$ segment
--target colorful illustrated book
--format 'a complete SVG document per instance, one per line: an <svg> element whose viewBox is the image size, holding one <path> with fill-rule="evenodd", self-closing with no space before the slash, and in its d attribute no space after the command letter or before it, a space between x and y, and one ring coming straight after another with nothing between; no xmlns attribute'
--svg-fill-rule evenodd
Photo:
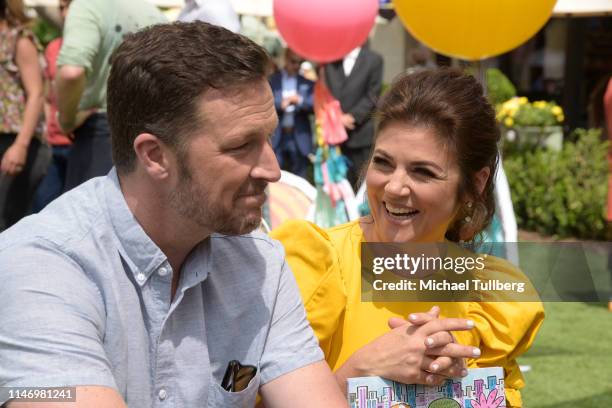
<svg viewBox="0 0 612 408"><path fill-rule="evenodd" d="M449 379L439 386L430 386L415 384L405 384L396 382L379 377L360 377L348 379L348 394L349 408L506 408L503 368L499 367L469 369L467 377Z"/></svg>

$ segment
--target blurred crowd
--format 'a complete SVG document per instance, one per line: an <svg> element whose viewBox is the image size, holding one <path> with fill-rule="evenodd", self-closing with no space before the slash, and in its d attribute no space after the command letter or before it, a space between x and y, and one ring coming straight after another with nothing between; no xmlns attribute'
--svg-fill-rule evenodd
<svg viewBox="0 0 612 408"><path fill-rule="evenodd" d="M144 0L123 2L60 0L59 7L63 25L62 36L53 40L43 49L32 30L32 20L26 15L23 0L0 0L0 119L0 147L1 165L0 188L0 232L28 214L38 212L61 194L96 176L105 175L112 166L111 144L106 112L106 83L109 73L112 53L127 33L167 20L159 10ZM344 59L328 64L319 72L317 67L289 49L279 52L279 43L269 40L271 53L282 54L280 67L273 67L270 79L280 123L272 138L273 147L282 168L312 181L312 160L317 143L313 118L314 80L322 76L332 95L339 100L343 114L341 120L350 138L340 147L348 160L348 179L357 189L360 169L366 160L373 139L374 129L371 116L382 87L383 57L369 49L367 43L351 51ZM178 19L185 20L220 18L217 22L233 31L240 30L240 23L230 10L211 10L193 1L187 2ZM248 20L243 23L243 29L256 36L257 28Z"/></svg>
<svg viewBox="0 0 612 408"><path fill-rule="evenodd" d="M325 65L318 73L333 96L339 101L342 113L341 122L349 137L341 146L342 152L348 160L348 178L354 189L359 187L359 172L367 160L374 134L374 128L372 117L376 102L382 90L383 68L383 59L379 54L370 50L367 43L354 49L342 59ZM309 161L318 142L314 136L312 122L314 82L312 64L305 61L291 49L286 49L284 56L284 66L269 77L275 98L275 104L280 123L272 140L275 153L282 169L286 170L305 178L311 178L307 172Z"/></svg>
<svg viewBox="0 0 612 408"><path fill-rule="evenodd" d="M126 34L150 25L166 21L162 13L155 7L144 0L126 2L98 0L84 1L59 0L59 10L64 24L62 37L51 41L43 50L32 30L32 21L27 17L22 0L0 0L0 151L1 163L0 186L0 231L8 228L30 212L38 212L63 192L73 188L93 177L104 175L112 168L110 135L106 114L106 83L110 68L111 56Z"/></svg>

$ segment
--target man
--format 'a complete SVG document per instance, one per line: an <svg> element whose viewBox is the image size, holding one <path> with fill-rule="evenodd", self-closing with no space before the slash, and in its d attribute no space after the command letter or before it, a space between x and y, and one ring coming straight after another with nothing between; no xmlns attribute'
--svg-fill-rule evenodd
<svg viewBox="0 0 612 408"><path fill-rule="evenodd" d="M65 134L74 133L75 141L68 159L65 186L65 192L93 177L104 175L109 171L112 165L110 136L106 114L106 85L110 68L109 60L112 53L121 42L126 34L156 23L165 22L165 18L157 8L145 0L73 0L64 27L64 41L58 58L57 89L58 117L60 125Z"/></svg>
<svg viewBox="0 0 612 408"><path fill-rule="evenodd" d="M339 101L343 112L342 121L348 133L348 140L341 145L342 152L351 162L348 171L348 180L356 191L359 187L358 182L360 173L368 158L374 134L374 125L371 117L377 100L381 92L383 68L383 61L381 56L363 46L353 50L342 60L325 65L325 76L327 85L331 92Z"/></svg>
<svg viewBox="0 0 612 408"><path fill-rule="evenodd" d="M273 91L276 110L279 118L279 124L272 139L272 144L277 158L282 169L289 171L306 179L309 161L307 156L312 153L313 145L311 126L309 115L313 112L313 97L314 83L306 79L298 73L303 60L288 47L285 52L285 68L271 76L270 83Z"/></svg>
<svg viewBox="0 0 612 408"><path fill-rule="evenodd" d="M266 184L281 177L269 140L277 122L271 90L266 79L267 53L254 42L220 27L198 22L158 25L128 36L115 54L108 85L108 111L116 170L67 192L43 210L0 236L0 383L3 387L76 385L76 407L242 407L253 406L258 389L267 407L343 407L347 404L325 361L307 321L296 284L284 260L281 245L254 229L259 225ZM221 386L226 369L236 365L232 360L257 369L256 374L241 382L245 390L231 393ZM0 405L9 397L0 389ZM10 408L24 406L14 401ZM43 402L35 408L49 408Z"/></svg>

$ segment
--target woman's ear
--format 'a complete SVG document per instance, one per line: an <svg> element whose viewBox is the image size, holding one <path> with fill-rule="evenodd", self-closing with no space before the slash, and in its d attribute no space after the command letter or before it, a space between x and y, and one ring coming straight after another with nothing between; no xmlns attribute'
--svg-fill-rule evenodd
<svg viewBox="0 0 612 408"><path fill-rule="evenodd" d="M490 168L488 167L484 167L478 171L474 176L474 180L473 180L475 184L476 190L479 194L482 194L489 178L491 175Z"/></svg>

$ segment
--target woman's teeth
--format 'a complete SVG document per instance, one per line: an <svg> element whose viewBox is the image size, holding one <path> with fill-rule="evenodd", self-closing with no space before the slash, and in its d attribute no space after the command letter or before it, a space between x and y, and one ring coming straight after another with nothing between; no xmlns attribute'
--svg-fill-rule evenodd
<svg viewBox="0 0 612 408"><path fill-rule="evenodd" d="M385 207L388 213L391 215L399 217L410 217L416 215L419 211L415 209L394 207L386 203L385 202Z"/></svg>

